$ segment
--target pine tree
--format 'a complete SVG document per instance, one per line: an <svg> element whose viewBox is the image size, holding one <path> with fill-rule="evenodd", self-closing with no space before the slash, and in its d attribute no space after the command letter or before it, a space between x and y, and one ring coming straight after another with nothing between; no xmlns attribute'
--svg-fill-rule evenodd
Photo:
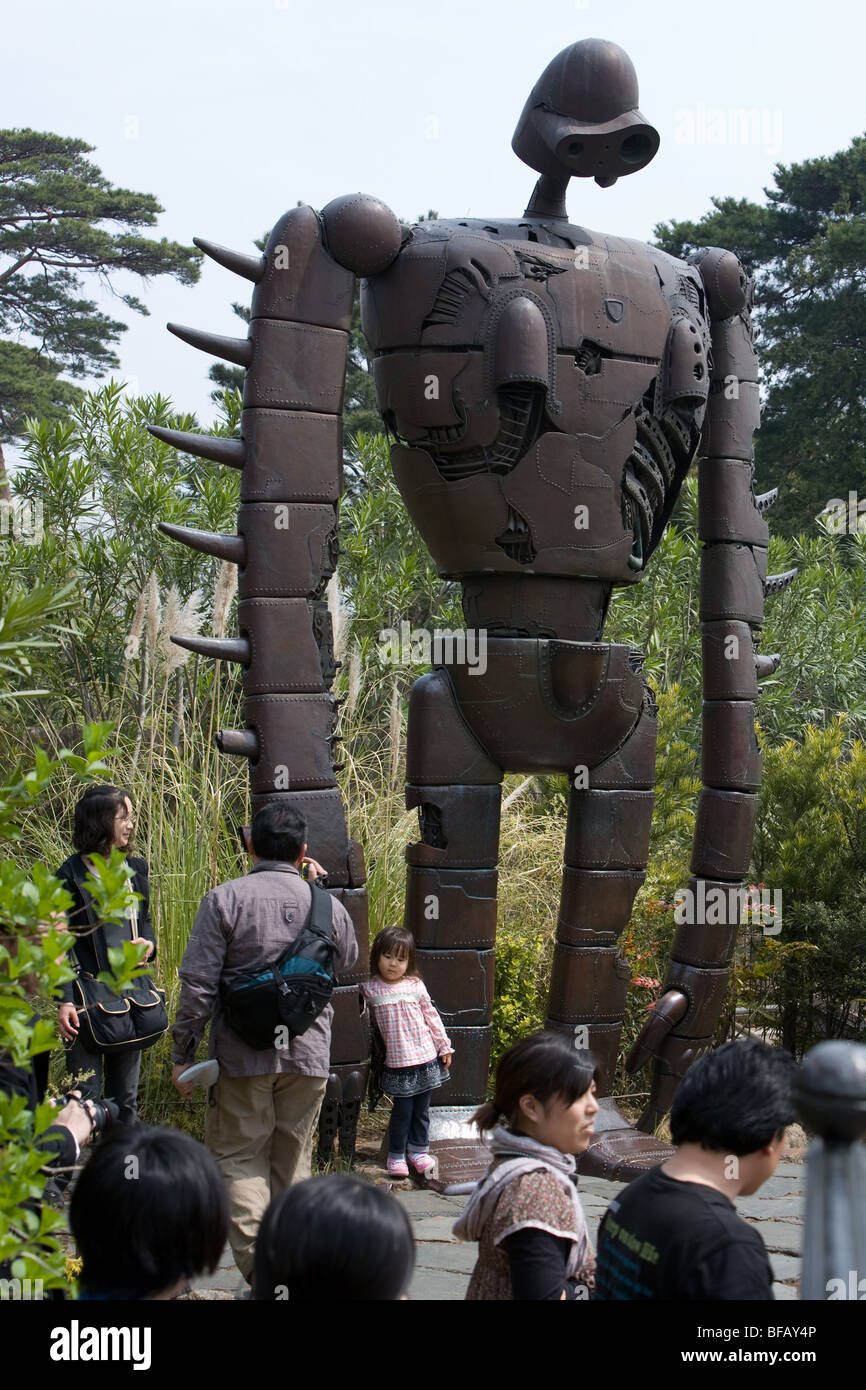
<svg viewBox="0 0 866 1390"><path fill-rule="evenodd" d="M120 365L113 348L126 326L102 313L93 301L80 296L84 274L95 274L112 288L111 275L127 270L145 279L167 273L186 285L198 281L201 255L193 246L143 237L139 230L154 225L162 208L154 196L114 187L87 157L93 148L82 140L28 130L0 130L0 440L20 436L26 416L58 417L81 393L67 378L100 377ZM148 310L134 295L114 292L125 307L144 314Z"/></svg>
<svg viewBox="0 0 866 1390"><path fill-rule="evenodd" d="M735 251L756 279L756 320L766 396L761 428L756 438L756 461L761 490L779 484L781 496L773 512L773 529L789 532L814 526L815 518L834 497L847 503L850 490L866 501L866 145L866 137L856 137L849 148L832 155L777 168L765 205L732 198L713 198L713 209L696 222L673 222L655 227L658 243L674 256L683 256L699 246L716 245Z"/></svg>

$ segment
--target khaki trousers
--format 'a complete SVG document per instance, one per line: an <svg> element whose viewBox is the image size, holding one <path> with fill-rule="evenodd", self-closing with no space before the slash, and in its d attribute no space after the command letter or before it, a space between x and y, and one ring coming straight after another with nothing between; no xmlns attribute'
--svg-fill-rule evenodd
<svg viewBox="0 0 866 1390"><path fill-rule="evenodd" d="M271 1198L287 1187L310 1176L313 1134L320 1112L327 1083L326 1078L284 1073L241 1077L221 1076L211 1089L205 1124L205 1139L224 1177L228 1193L230 1218L229 1241L240 1271L249 1282L254 1269L254 1247L259 1225Z"/></svg>

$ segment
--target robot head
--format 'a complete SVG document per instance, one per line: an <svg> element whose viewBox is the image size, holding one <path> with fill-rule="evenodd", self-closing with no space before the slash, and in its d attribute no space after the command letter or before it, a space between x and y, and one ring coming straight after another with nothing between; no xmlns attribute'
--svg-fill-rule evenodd
<svg viewBox="0 0 866 1390"><path fill-rule="evenodd" d="M529 96L512 139L512 148L521 160L540 173L560 180L572 177L594 177L601 187L611 186L617 178L643 168L654 157L659 145L659 135L638 110L638 85L634 66L624 50L612 42L589 38L564 49L547 66Z"/></svg>

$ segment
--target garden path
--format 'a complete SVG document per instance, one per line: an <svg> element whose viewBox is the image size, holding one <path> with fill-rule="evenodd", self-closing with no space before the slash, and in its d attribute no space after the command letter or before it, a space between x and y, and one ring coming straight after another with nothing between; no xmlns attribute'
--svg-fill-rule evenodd
<svg viewBox="0 0 866 1390"><path fill-rule="evenodd" d="M463 1301L476 1256L477 1246L455 1240L451 1227L468 1199L415 1190L406 1185L395 1186L394 1193L412 1219L416 1243L416 1269L410 1289L410 1301ZM774 1293L777 1300L794 1300L799 1292L806 1172L804 1163L783 1162L755 1196L737 1199L736 1206L741 1215L758 1229L766 1245L775 1276ZM228 1246L216 1272L193 1283L192 1299L237 1299L246 1287ZM611 1199L623 1185L596 1178L581 1178L579 1188L590 1234L595 1244L598 1225Z"/></svg>

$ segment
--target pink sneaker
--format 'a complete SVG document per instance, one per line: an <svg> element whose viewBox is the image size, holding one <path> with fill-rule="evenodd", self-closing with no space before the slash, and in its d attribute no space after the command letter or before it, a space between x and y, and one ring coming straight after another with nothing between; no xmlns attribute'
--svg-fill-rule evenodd
<svg viewBox="0 0 866 1390"><path fill-rule="evenodd" d="M408 1160L417 1174L422 1175L430 1172L435 1166L435 1160L427 1153L421 1154L410 1154Z"/></svg>
<svg viewBox="0 0 866 1390"><path fill-rule="evenodd" d="M409 1176L409 1170L406 1161L402 1159L388 1157L387 1162L387 1171L389 1175L393 1177L404 1178Z"/></svg>

